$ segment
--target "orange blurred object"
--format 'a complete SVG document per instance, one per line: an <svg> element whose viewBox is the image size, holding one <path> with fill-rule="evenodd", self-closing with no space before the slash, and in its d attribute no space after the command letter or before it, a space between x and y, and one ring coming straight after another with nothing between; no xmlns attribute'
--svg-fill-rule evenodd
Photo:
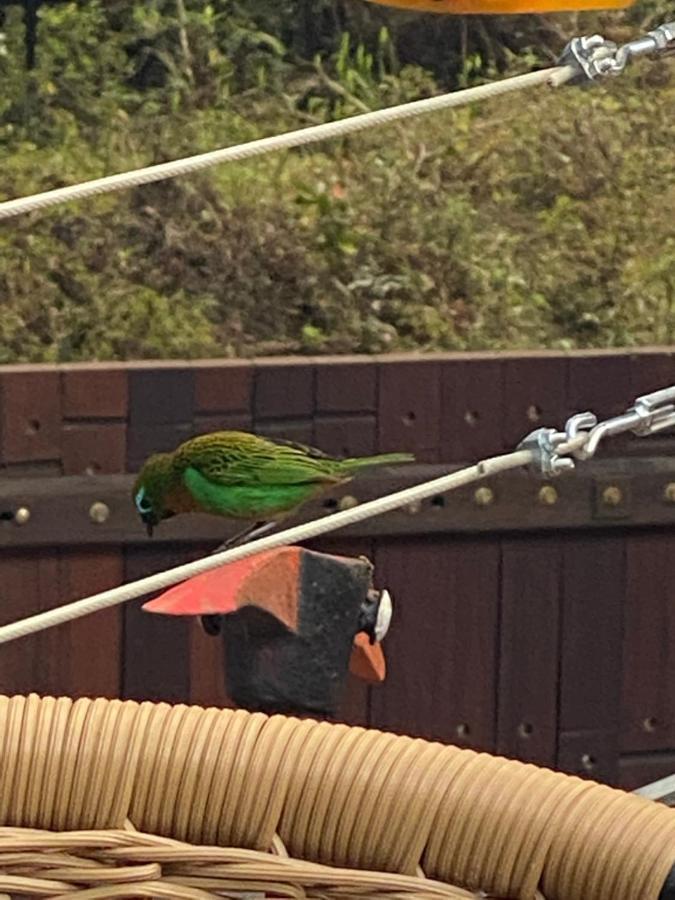
<svg viewBox="0 0 675 900"><path fill-rule="evenodd" d="M379 4L419 12L429 12L441 14L488 14L492 15L509 14L554 13L554 12L625 8L633 5L634 0L369 0Z"/></svg>
<svg viewBox="0 0 675 900"><path fill-rule="evenodd" d="M145 611L167 615L182 616L225 615L235 612L243 606L256 604L273 615L289 629L295 630L297 626L297 606L301 551L300 547L282 547L263 552L202 573L174 586L142 606Z"/></svg>
<svg viewBox="0 0 675 900"><path fill-rule="evenodd" d="M364 632L360 632L355 635L349 666L350 673L360 679L370 683L379 683L384 681L386 674L386 663L382 647L380 643L371 644L370 639Z"/></svg>

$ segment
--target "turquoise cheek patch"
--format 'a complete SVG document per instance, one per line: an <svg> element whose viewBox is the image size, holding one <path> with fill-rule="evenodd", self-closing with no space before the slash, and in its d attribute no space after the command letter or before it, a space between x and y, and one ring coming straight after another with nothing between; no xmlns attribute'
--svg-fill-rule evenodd
<svg viewBox="0 0 675 900"><path fill-rule="evenodd" d="M137 493L135 497L135 505L139 513L143 513L148 511L147 507L144 503L145 497L145 492L142 487Z"/></svg>

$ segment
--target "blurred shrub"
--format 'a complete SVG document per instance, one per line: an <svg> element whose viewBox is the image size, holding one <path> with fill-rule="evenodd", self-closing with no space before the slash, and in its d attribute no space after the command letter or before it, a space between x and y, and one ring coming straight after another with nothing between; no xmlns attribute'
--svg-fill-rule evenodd
<svg viewBox="0 0 675 900"><path fill-rule="evenodd" d="M618 80L592 89L531 92L284 155L269 157L0 223L0 362L289 353L380 352L388 350L619 346L675 341L675 182L673 178L675 66L665 62L641 64ZM7 198L424 96L443 89L549 63L570 35L595 29L599 19L587 16L466 19L406 16L354 1L336 2L129 2L95 0L42 7L37 70L24 72L21 19L14 7L6 15L0 63L0 197ZM655 0L599 23L621 41L666 17L665 4Z"/></svg>

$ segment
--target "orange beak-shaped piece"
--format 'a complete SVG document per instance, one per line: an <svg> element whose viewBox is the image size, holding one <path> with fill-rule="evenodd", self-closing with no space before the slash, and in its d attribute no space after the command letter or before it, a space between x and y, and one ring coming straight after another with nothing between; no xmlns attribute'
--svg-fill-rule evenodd
<svg viewBox="0 0 675 900"><path fill-rule="evenodd" d="M370 0L382 5L400 8L415 12L429 12L441 14L458 14L462 15L481 14L495 15L508 14L535 14L602 9L612 9L625 8L632 5L633 0Z"/></svg>
<svg viewBox="0 0 675 900"><path fill-rule="evenodd" d="M372 643L367 635L363 632L359 632L355 637L349 667L351 674L364 681L371 683L379 683L385 680L386 673L386 663L381 643Z"/></svg>
<svg viewBox="0 0 675 900"><path fill-rule="evenodd" d="M246 605L260 605L282 622L290 630L295 630L297 623L297 593L300 564L300 548L288 547L263 552L208 571L193 577L169 589L158 597L144 604L143 609L149 612L178 616L226 615L234 612Z"/></svg>

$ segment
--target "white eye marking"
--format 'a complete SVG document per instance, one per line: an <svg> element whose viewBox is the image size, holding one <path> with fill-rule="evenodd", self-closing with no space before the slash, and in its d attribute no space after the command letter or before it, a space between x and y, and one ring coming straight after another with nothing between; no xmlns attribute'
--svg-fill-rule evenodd
<svg viewBox="0 0 675 900"><path fill-rule="evenodd" d="M152 511L152 507L145 495L145 489L141 488L137 493L135 499L135 503L137 510L141 515L150 513Z"/></svg>
<svg viewBox="0 0 675 900"><path fill-rule="evenodd" d="M380 642L386 635L389 629L392 617L393 607L391 596L387 590L383 590L380 598L380 602L374 632L376 642Z"/></svg>

